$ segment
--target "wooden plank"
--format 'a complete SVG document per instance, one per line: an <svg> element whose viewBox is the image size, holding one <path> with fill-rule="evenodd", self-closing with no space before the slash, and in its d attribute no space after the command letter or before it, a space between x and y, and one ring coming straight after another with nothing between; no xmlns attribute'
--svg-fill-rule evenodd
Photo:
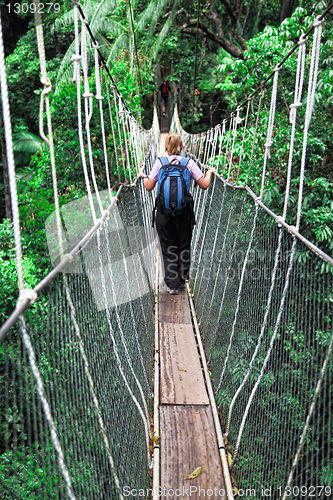
<svg viewBox="0 0 333 500"><path fill-rule="evenodd" d="M160 321L164 322L173 323L188 324L192 324L191 315L188 301L187 290L179 290L179 295L171 295L167 292L167 288L162 277L163 282L160 279L159 288L159 317Z"/></svg>
<svg viewBox="0 0 333 500"><path fill-rule="evenodd" d="M225 488L221 464L211 410L210 406L160 406L161 461L161 476L162 498L170 498L172 490L179 490L172 496L182 498L201 499L205 497L226 499ZM186 476L193 472L198 467L202 467L202 473L195 479L187 481Z"/></svg>
<svg viewBox="0 0 333 500"><path fill-rule="evenodd" d="M160 398L161 404L168 404L209 405L209 401L196 344L192 325L188 324L176 324L161 322L160 327Z"/></svg>

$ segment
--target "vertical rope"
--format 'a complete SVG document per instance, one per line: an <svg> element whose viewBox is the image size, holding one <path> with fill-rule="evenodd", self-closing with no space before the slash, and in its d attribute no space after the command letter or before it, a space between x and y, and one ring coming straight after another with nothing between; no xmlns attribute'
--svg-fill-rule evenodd
<svg viewBox="0 0 333 500"><path fill-rule="evenodd" d="M19 210L18 203L16 183L13 147L12 132L9 103L4 51L3 40L1 14L0 15L0 70L1 96L3 115L4 130L5 134L7 162L10 187L13 222L14 236L19 288L20 293L22 293L24 289L24 281L22 261L22 252L20 230Z"/></svg>
<svg viewBox="0 0 333 500"><path fill-rule="evenodd" d="M79 32L78 9L77 5L74 5L74 19L75 41L75 54L73 54L72 59L74 66L73 77L73 81L76 82L77 92L77 105L78 127L78 131L80 147L81 159L84 175L87 193L91 212L94 224L96 223L96 213L92 197L91 189L87 166L86 162L85 151L83 136L82 116L81 109L81 93L80 62L81 58L79 44Z"/></svg>
<svg viewBox="0 0 333 500"><path fill-rule="evenodd" d="M264 165L263 164L262 179L260 197L260 201L262 198L264 189L266 172L267 164L268 159L272 157L271 156L270 149L273 143L272 138L274 128L274 124L276 105L277 89L280 66L278 63L274 70L274 77L272 91L269 118L267 130L267 134L265 146Z"/></svg>
<svg viewBox="0 0 333 500"><path fill-rule="evenodd" d="M106 142L104 121L103 106L103 101L101 81L99 59L98 51L99 47L98 42L95 43L93 43L95 64L95 74L96 92L95 96L99 103L100 117L101 130L102 136L103 152L104 160L105 171L109 196L111 202L112 197L110 181ZM116 144L114 146L116 149Z"/></svg>
<svg viewBox="0 0 333 500"><path fill-rule="evenodd" d="M289 155L285 199L284 203L283 216L283 220L286 219L290 190L291 174L293 157L295 137L296 128L297 108L302 106L301 98L304 79L306 51L306 45L307 38L302 35L298 43L299 47L297 66L296 75L294 97L294 103L290 105L290 122L292 126Z"/></svg>
<svg viewBox="0 0 333 500"><path fill-rule="evenodd" d="M87 43L87 27L86 29L87 19L85 18L81 18L81 53L82 55L81 60L83 73L84 87L84 91L83 98L84 96L85 118L85 125L87 140L88 154L91 176L100 212L101 213L103 212L103 208L100 197L94 169L94 165L92 152L90 128L90 123L93 113L93 94L90 90L88 75L88 66Z"/></svg>
<svg viewBox="0 0 333 500"><path fill-rule="evenodd" d="M308 93L305 119L301 165L300 183L297 212L296 229L299 230L301 214L304 182L307 145L308 132L310 127L314 104L318 72L320 50L321 46L322 26L324 19L318 16L314 24L315 28L313 41L311 62L309 74Z"/></svg>

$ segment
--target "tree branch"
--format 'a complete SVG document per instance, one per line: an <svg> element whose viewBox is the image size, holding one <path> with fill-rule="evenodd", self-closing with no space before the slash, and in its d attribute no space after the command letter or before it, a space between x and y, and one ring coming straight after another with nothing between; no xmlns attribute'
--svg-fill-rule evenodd
<svg viewBox="0 0 333 500"><path fill-rule="evenodd" d="M214 23L215 27L214 31L207 25L200 21L199 21L198 25L199 29L198 33L202 36L206 37L225 49L232 57L243 59L243 51L248 49L246 42L236 29L232 34L234 39L238 42L241 47L241 49L235 44L225 37L224 32L223 33L222 21L218 14L215 3L215 0L209 0L210 10L210 15L204 9L203 14L205 18ZM197 31L195 26L197 23L197 19L190 19L190 16L184 8L182 8L176 13L185 16L185 23L178 27L182 33L196 36Z"/></svg>

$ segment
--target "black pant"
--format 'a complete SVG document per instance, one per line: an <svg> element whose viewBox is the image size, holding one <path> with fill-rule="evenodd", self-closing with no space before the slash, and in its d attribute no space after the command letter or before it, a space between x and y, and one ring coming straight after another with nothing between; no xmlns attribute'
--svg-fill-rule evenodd
<svg viewBox="0 0 333 500"><path fill-rule="evenodd" d="M161 246L164 264L165 282L168 287L175 290L189 278L190 260L190 249L192 233L192 214L190 210L178 216L168 218L159 210L157 210L156 217L156 226Z"/></svg>

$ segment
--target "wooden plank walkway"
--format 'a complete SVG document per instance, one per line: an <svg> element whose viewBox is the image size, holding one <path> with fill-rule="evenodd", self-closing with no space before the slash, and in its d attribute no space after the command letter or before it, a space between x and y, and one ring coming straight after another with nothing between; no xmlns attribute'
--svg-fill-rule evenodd
<svg viewBox="0 0 333 500"><path fill-rule="evenodd" d="M190 309L186 290L180 290L178 295L169 295L161 273L160 272L159 293L159 331L160 353L160 422L161 478L162 498L169 498L177 490L178 498L187 498L198 499L209 495L213 498L227 499L212 413L200 361L190 314ZM189 480L185 478L198 467L202 467L202 473L195 479Z"/></svg>

